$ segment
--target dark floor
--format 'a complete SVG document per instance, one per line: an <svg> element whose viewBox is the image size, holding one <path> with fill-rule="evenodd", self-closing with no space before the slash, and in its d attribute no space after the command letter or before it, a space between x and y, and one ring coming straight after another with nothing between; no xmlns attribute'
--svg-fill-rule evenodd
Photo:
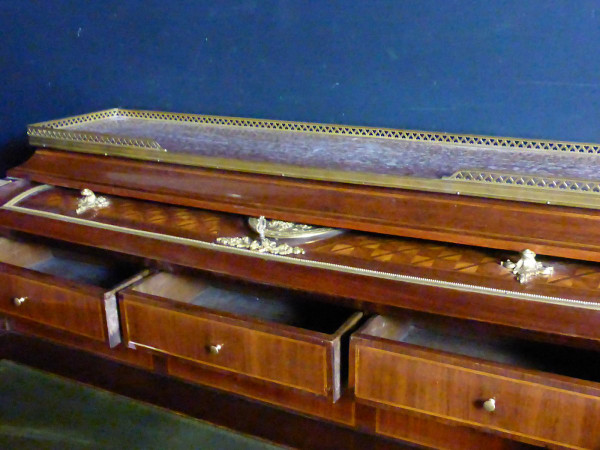
<svg viewBox="0 0 600 450"><path fill-rule="evenodd" d="M99 389L4 359L0 363L0 448L26 450L107 450L111 449L170 450L187 450L196 448L206 450L234 449L239 450L283 450L283 447L198 420L103 390Z"/></svg>
<svg viewBox="0 0 600 450"><path fill-rule="evenodd" d="M0 359L7 359L139 400L169 409L272 442L294 448L319 449L354 449L358 450L371 449L379 450L412 448L388 440L357 432L333 424L325 423L241 398L221 393L215 390L193 385L124 365L80 351L66 348L42 340L0 331Z"/></svg>

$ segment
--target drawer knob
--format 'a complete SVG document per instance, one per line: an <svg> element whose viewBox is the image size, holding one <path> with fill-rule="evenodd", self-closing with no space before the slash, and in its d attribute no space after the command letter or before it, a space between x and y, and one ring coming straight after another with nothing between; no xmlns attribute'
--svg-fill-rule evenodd
<svg viewBox="0 0 600 450"><path fill-rule="evenodd" d="M222 345L220 344L216 345L210 345L208 348L210 354L214 355L218 355L220 352L222 348Z"/></svg>
<svg viewBox="0 0 600 450"><path fill-rule="evenodd" d="M13 298L13 304L18 307L19 306L21 306L27 299L27 297L17 297Z"/></svg>
<svg viewBox="0 0 600 450"><path fill-rule="evenodd" d="M495 411L496 407L496 402L495 398L490 398L483 403L483 407L486 411L491 412Z"/></svg>

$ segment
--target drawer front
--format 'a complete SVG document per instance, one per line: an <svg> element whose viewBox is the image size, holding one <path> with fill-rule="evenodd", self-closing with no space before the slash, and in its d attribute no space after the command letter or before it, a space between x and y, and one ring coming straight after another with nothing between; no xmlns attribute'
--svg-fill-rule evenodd
<svg viewBox="0 0 600 450"><path fill-rule="evenodd" d="M102 307L102 299L100 295L95 293L86 294L79 290L54 285L27 277L22 277L14 274L0 273L0 312L13 317L29 319L38 323L102 341L107 340L105 322Z"/></svg>
<svg viewBox="0 0 600 450"><path fill-rule="evenodd" d="M327 395L331 387L331 377L327 370L327 350L325 346L255 330L242 322L235 325L219 321L212 318L190 314L124 298L121 303L122 316L127 340L134 344L206 365L235 372L321 395Z"/></svg>
<svg viewBox="0 0 600 450"><path fill-rule="evenodd" d="M427 359L364 346L357 344L355 356L355 393L358 398L429 414L470 424L480 425L486 428L504 431L527 438L540 439L549 443L563 444L585 448L597 448L600 443L600 433L597 425L600 421L600 398L590 395L570 391ZM489 413L483 406L483 402L491 398L495 399L495 410Z"/></svg>
<svg viewBox="0 0 600 450"><path fill-rule="evenodd" d="M449 450L479 449L492 450L523 449L523 445L514 441L509 441L491 433L476 430L471 427L441 422L434 418L429 418L411 413L407 413L381 408L377 408L375 427L377 433L397 439L421 445L430 448Z"/></svg>

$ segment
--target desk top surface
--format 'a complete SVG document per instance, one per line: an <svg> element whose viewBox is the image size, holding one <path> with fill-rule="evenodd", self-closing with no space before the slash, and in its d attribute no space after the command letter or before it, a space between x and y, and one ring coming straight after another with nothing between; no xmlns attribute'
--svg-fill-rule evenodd
<svg viewBox="0 0 600 450"><path fill-rule="evenodd" d="M540 188L552 202L572 206L590 206L600 192L600 145L501 138L357 127L140 111L115 109L29 126L31 144L60 149L195 166L306 179L420 190L540 202ZM568 195L569 199L553 199L558 195Z"/></svg>

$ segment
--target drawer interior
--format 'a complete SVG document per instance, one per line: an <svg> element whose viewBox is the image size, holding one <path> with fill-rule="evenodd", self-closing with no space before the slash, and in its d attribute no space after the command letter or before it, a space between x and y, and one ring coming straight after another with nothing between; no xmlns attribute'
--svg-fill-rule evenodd
<svg viewBox="0 0 600 450"><path fill-rule="evenodd" d="M369 321L361 331L362 334L449 353L482 359L488 361L510 365L525 369L537 370L600 383L600 361L597 357L597 352L588 349L578 348L541 340L532 340L516 335L500 333L496 330L488 330L479 324L453 322L450 326L444 325L437 321L418 319L377 316Z"/></svg>
<svg viewBox="0 0 600 450"><path fill-rule="evenodd" d="M111 255L99 253L93 250L65 248L44 243L44 244L14 240L4 237L0 237L0 262L55 276L60 278L79 283L96 286L106 289L110 289L138 272L139 267L134 264L120 260Z"/></svg>
<svg viewBox="0 0 600 450"><path fill-rule="evenodd" d="M238 281L217 278L206 275L186 275L161 272L149 277L132 287L133 291L166 298L189 305L195 305L211 310L283 324L326 334L335 334L355 312L348 308L314 300L286 290L243 283Z"/></svg>

